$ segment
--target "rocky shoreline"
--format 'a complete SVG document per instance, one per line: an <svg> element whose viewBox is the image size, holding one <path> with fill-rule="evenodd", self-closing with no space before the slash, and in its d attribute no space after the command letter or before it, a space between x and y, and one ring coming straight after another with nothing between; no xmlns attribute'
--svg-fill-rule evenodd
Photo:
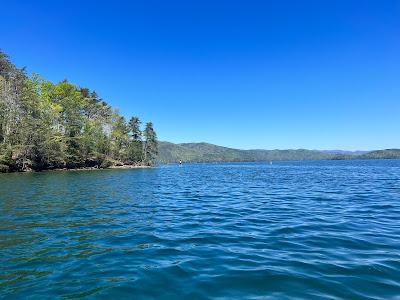
<svg viewBox="0 0 400 300"><path fill-rule="evenodd" d="M101 170L120 169L137 169L154 168L154 166L144 165L113 165L115 166L103 167L105 168L95 167L91 167L73 168L69 168L71 169L65 168L52 169L40 171L29 171L32 172L40 172L59 171L84 171Z"/></svg>
<svg viewBox="0 0 400 300"><path fill-rule="evenodd" d="M42 172L63 171L89 171L100 170L121 169L141 169L154 168L154 166L144 165L112 165L114 166L104 167L90 167L70 168L57 168L53 169L37 170L30 169L17 171L5 172L0 172L0 174L21 173L38 173Z"/></svg>

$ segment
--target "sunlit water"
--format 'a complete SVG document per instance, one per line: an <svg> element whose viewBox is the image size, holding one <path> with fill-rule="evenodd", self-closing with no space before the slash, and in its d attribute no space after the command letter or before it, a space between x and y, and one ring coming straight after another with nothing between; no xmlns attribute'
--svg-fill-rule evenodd
<svg viewBox="0 0 400 300"><path fill-rule="evenodd" d="M0 175L0 297L8 298L29 297L40 299L60 297L65 298L197 299L217 298L232 299L283 298L326 299L400 299L400 161L383 160L379 161L334 161L218 164L169 165L153 169L54 172Z"/></svg>

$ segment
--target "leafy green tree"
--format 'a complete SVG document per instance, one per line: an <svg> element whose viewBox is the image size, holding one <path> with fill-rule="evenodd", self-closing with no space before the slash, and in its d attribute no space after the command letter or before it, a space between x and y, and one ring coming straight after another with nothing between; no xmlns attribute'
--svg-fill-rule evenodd
<svg viewBox="0 0 400 300"><path fill-rule="evenodd" d="M118 160L125 161L128 157L127 153L127 149L129 142L129 130L124 117L120 116L116 111L113 117L113 121L111 137L112 143L112 153L113 159Z"/></svg>

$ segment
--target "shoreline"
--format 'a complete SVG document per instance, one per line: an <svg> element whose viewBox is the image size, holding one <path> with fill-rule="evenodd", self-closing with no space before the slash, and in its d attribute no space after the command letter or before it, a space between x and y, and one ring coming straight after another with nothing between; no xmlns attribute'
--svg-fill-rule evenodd
<svg viewBox="0 0 400 300"><path fill-rule="evenodd" d="M33 173L50 172L71 171L90 171L111 170L117 170L138 169L142 169L155 168L155 166L141 165L121 165L119 166L115 165L117 166L112 166L104 168L96 167L92 167L70 168L57 168L53 169L35 170L16 171L6 172L0 172L0 174L27 173Z"/></svg>
<svg viewBox="0 0 400 300"><path fill-rule="evenodd" d="M35 173L45 172L58 171L93 171L108 170L112 170L121 169L119 170L126 169L141 169L154 168L154 166L140 165L121 165L119 166L115 165L117 166L112 166L104 168L96 167L92 167L72 168L73 169L64 168L52 169L37 171L26 171L26 173L30 173L28 172ZM25 172L21 172L19 173L23 173Z"/></svg>

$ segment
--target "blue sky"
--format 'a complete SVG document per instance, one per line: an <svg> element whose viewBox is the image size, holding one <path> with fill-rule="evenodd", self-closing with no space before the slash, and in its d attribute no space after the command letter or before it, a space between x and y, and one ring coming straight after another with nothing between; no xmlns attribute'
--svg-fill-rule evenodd
<svg viewBox="0 0 400 300"><path fill-rule="evenodd" d="M138 115L145 121L152 120L161 140L176 142L204 141L231 147L275 149L291 148L364 150L400 147L400 1L277 1L208 1L151 1L6 1L2 4L0 46L19 67L27 66L29 72L35 71L51 81L58 81L66 78L74 83L93 89L125 116Z"/></svg>

